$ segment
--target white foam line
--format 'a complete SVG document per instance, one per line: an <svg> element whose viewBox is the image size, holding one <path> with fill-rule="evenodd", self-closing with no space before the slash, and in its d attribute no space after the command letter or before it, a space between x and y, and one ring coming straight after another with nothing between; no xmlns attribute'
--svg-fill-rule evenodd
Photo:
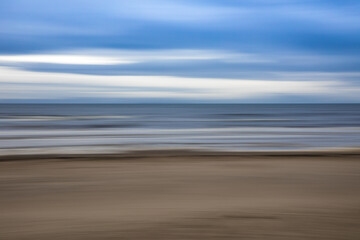
<svg viewBox="0 0 360 240"><path fill-rule="evenodd" d="M328 128L283 128L277 127L273 128L261 127L256 128L252 127L252 128L247 127L245 128L204 128L190 129L192 128L184 129L123 129L101 130L35 130L6 130L1 132L0 136L23 136L32 135L37 136L60 135L78 135L82 136L98 134L107 135L130 134L173 134L184 133L182 134L191 133L189 134L198 133L215 133L219 132L234 133L278 133L284 132L289 133L295 133L299 132L304 133L355 133L353 134L360 132L360 127L350 127Z"/></svg>

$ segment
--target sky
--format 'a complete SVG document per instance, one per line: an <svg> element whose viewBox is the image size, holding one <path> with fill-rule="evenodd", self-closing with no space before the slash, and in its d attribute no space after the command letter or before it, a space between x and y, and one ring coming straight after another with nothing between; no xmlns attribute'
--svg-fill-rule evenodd
<svg viewBox="0 0 360 240"><path fill-rule="evenodd" d="M360 1L354 0L105 0L0 0L0 103L360 103Z"/></svg>

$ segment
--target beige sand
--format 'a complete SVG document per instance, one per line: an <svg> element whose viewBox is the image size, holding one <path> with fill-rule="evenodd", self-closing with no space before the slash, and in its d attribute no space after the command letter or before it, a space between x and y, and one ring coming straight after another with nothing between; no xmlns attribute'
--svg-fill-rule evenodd
<svg viewBox="0 0 360 240"><path fill-rule="evenodd" d="M252 154L239 154L172 152L157 152L125 155L37 156L0 157L0 239L9 240L102 239L252 239L360 239L360 167L359 154L330 153Z"/></svg>

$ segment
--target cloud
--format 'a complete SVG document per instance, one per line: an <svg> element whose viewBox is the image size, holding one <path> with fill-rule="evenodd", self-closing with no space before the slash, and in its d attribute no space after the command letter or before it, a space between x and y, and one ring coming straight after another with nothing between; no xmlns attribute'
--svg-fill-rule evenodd
<svg viewBox="0 0 360 240"><path fill-rule="evenodd" d="M255 79L278 80L341 80L358 80L360 57L331 54L315 54L299 52L257 53L251 53L236 51L209 49L159 49L155 50L147 49L132 50L124 49L73 49L65 51L48 51L31 54L13 55L0 55L0 65L17 67L28 71L70 73L94 75L137 75L193 77L210 78ZM304 73L302 78L300 72Z"/></svg>
<svg viewBox="0 0 360 240"><path fill-rule="evenodd" d="M232 100L252 99L279 96L295 96L340 97L344 99L359 100L358 94L360 89L350 85L337 81L270 81L262 80L198 78L189 78L165 76L98 76L75 74L30 72L8 68L1 68L2 76L0 83L1 88L0 95L2 99L41 98L47 99L48 98L56 99L69 98L116 98L120 99L137 98L142 98L200 100L214 101L215 100Z"/></svg>
<svg viewBox="0 0 360 240"><path fill-rule="evenodd" d="M70 55L33 55L0 55L0 62L11 63L45 63L54 64L89 65L105 65L122 64L126 64L133 63L132 61L124 60L119 59L115 58L100 56L92 56Z"/></svg>
<svg viewBox="0 0 360 240"><path fill-rule="evenodd" d="M154 50L136 50L114 49L83 49L81 50L77 50L65 51L41 54L11 55L0 55L0 62L7 64L16 63L32 63L55 64L78 65L107 65L126 64L146 62L182 61L219 60L229 62L248 62L252 63L257 62L270 62L270 60L260 58L254 54L238 53L232 53L228 51L210 50L184 49Z"/></svg>
<svg viewBox="0 0 360 240"><path fill-rule="evenodd" d="M97 98L111 96L133 98L140 97L153 98L157 96L164 98L240 99L264 96L293 95L320 96L331 100L342 99L357 99L356 94L360 62L359 1L345 0L288 1L284 0L246 0L240 1L222 0L134 0L128 1L68 0L2 0L0 4L0 65L15 67L22 70L1 69L1 74L16 75L25 73L13 83L2 82L2 96L44 96L64 98L78 95L82 97L93 96ZM25 83L30 76L34 81ZM35 82L38 77L44 82ZM28 93L24 86L33 91ZM169 87L169 82L177 85ZM154 86L147 85L150 80Z"/></svg>

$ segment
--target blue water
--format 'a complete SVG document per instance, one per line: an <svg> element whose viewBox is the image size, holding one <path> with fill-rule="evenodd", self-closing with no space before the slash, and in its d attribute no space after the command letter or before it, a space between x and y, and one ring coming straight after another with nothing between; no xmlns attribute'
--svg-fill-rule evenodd
<svg viewBox="0 0 360 240"><path fill-rule="evenodd" d="M339 148L358 148L360 140L360 104L168 104L33 104L0 104L0 154L63 152L115 152L131 150L154 149L198 149L236 151L283 150L324 149Z"/></svg>

